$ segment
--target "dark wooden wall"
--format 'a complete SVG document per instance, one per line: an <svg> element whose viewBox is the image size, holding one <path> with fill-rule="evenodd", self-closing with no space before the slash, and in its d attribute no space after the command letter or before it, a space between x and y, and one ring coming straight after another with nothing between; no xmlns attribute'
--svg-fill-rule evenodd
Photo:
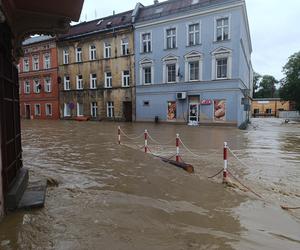
<svg viewBox="0 0 300 250"><path fill-rule="evenodd" d="M21 135L20 126L19 96L18 72L16 67L12 61L11 33L8 27L4 22L0 26L0 134L2 157L2 163L3 191L5 195L14 182L17 174L22 165Z"/></svg>

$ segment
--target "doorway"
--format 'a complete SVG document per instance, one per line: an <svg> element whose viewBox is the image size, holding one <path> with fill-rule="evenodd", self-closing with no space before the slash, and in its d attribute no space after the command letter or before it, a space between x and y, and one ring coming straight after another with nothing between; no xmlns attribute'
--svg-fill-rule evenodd
<svg viewBox="0 0 300 250"><path fill-rule="evenodd" d="M199 103L190 103L189 106L189 120L190 124L192 122L197 122L198 124L199 120Z"/></svg>
<svg viewBox="0 0 300 250"><path fill-rule="evenodd" d="M30 106L31 105L27 104L25 106L25 119L30 119L31 117L31 111Z"/></svg>
<svg viewBox="0 0 300 250"><path fill-rule="evenodd" d="M123 102L123 117L124 117L126 122L132 122L132 102Z"/></svg>

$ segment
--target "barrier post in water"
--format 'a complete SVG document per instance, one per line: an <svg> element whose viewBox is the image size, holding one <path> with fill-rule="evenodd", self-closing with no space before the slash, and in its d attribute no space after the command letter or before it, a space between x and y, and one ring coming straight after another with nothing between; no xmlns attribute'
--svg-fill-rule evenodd
<svg viewBox="0 0 300 250"><path fill-rule="evenodd" d="M179 153L180 153L179 149L180 151L179 147L180 139L179 138L179 134L177 134L176 137L176 162L179 162L180 158Z"/></svg>
<svg viewBox="0 0 300 250"><path fill-rule="evenodd" d="M144 150L146 154L148 151L148 132L146 129L144 133L145 143Z"/></svg>
<svg viewBox="0 0 300 250"><path fill-rule="evenodd" d="M118 140L119 146L121 143L121 128L122 127L118 126Z"/></svg>
<svg viewBox="0 0 300 250"><path fill-rule="evenodd" d="M226 181L228 176L227 168L228 166L228 146L227 142L224 142L224 147L223 154L224 164L223 177L223 181Z"/></svg>

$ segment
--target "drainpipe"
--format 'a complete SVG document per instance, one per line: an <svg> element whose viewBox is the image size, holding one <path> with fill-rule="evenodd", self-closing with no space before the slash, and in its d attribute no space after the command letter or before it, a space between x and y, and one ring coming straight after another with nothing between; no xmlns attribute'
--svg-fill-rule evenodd
<svg viewBox="0 0 300 250"><path fill-rule="evenodd" d="M1 219L4 215L4 203L3 188L2 171L2 150L1 146L2 148L1 141L2 141L1 134L1 123L0 126L0 222L1 220Z"/></svg>

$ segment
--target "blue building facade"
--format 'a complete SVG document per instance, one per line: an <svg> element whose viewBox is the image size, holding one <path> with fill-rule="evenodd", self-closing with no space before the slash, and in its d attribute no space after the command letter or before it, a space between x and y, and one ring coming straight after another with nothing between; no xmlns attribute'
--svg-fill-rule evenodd
<svg viewBox="0 0 300 250"><path fill-rule="evenodd" d="M136 121L153 121L157 120L165 122L190 123L194 124L203 123L221 123L235 125L241 128L248 120L250 98L252 94L252 83L253 73L251 61L252 48L245 2L241 0L216 0L212 1L200 0L172 0L145 7L140 4L137 5L133 13L133 20L135 28L135 64L136 86Z"/></svg>

